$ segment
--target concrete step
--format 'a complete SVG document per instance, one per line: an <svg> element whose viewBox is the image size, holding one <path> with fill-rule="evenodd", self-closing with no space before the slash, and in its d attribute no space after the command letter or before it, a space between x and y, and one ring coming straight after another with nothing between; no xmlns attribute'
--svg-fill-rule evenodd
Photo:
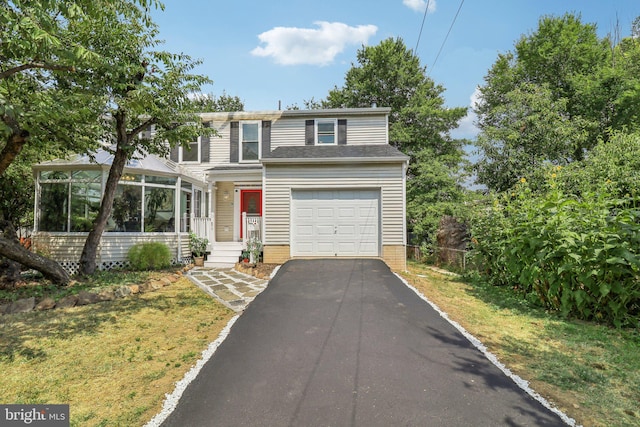
<svg viewBox="0 0 640 427"><path fill-rule="evenodd" d="M214 242L209 245L211 253L207 259L207 265L212 264L234 265L238 260L243 250L243 246L242 242Z"/></svg>

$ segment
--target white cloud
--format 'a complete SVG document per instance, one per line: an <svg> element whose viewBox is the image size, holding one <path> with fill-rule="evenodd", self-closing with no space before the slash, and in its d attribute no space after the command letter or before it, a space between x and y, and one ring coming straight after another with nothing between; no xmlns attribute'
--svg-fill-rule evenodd
<svg viewBox="0 0 640 427"><path fill-rule="evenodd" d="M290 27L276 27L259 35L260 42L266 46L258 46L250 52L255 56L272 57L276 63L283 65L297 65L301 64L320 65L329 65L339 53L343 52L346 46L366 44L369 38L375 34L378 28L374 25L362 25L355 27L349 26L343 23L319 21L314 23L320 28L313 29Z"/></svg>
<svg viewBox="0 0 640 427"><path fill-rule="evenodd" d="M429 7L428 13L434 13L436 10L436 0L403 0L403 4L413 10L419 12L424 13L426 7L428 2L428 9Z"/></svg>
<svg viewBox="0 0 640 427"><path fill-rule="evenodd" d="M477 116L473 110L482 97L479 88L476 88L470 98L470 108L469 108L466 116L461 119L456 129L451 134L456 138L460 138L475 139L475 138L479 132L479 130L475 124Z"/></svg>

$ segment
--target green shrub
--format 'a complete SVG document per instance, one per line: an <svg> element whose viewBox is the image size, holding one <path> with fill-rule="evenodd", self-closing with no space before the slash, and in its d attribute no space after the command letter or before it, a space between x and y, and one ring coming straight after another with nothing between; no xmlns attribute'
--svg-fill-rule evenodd
<svg viewBox="0 0 640 427"><path fill-rule="evenodd" d="M149 270L166 268L171 265L171 252L169 248L166 244L157 242L149 242L145 243L137 244L130 248L127 258L132 269L137 270Z"/></svg>
<svg viewBox="0 0 640 427"><path fill-rule="evenodd" d="M487 208L474 222L472 244L482 274L493 284L510 286L530 297L534 297L546 307L580 319L600 321L618 326L637 325L640 314L640 213L637 199L616 197L611 189L612 183L604 182L598 190L583 191L579 198L560 189L555 181L557 169L549 174L546 192L534 193L524 180L511 191L495 198L493 205Z"/></svg>

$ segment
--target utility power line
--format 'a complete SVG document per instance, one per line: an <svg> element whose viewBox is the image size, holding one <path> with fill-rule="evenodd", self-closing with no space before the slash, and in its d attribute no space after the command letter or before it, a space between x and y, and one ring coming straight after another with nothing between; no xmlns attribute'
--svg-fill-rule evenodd
<svg viewBox="0 0 640 427"><path fill-rule="evenodd" d="M464 3L464 0L461 0L459 7L455 15L447 33L442 43L430 70L433 70L441 53L449 35L454 25L462 7Z"/></svg>
<svg viewBox="0 0 640 427"><path fill-rule="evenodd" d="M425 11L423 17L422 23L420 29L419 34L414 51L414 52L417 56L417 51L421 36L426 18L429 8L430 4L430 0L427 0Z"/></svg>

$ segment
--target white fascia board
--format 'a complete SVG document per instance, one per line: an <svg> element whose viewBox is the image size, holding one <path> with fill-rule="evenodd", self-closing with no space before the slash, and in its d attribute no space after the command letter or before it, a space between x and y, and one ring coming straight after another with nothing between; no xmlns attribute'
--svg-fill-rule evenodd
<svg viewBox="0 0 640 427"><path fill-rule="evenodd" d="M394 158L386 157L332 157L330 158L271 158L262 160L262 164L304 164L327 163L402 163L408 162L408 157L392 157Z"/></svg>

